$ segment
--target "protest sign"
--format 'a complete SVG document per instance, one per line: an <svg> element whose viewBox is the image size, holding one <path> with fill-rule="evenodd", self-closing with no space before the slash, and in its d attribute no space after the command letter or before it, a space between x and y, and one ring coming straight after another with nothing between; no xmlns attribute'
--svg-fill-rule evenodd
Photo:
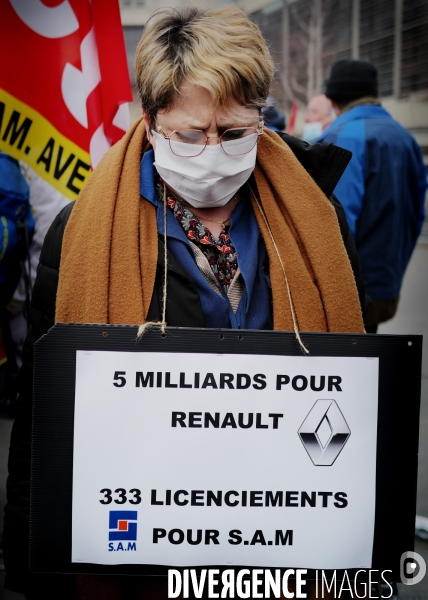
<svg viewBox="0 0 428 600"><path fill-rule="evenodd" d="M38 450L33 464L32 541L31 563L34 569L59 568L73 572L163 572L161 567L209 565L322 569L397 568L401 553L412 547L416 472L421 340L419 336L351 336L347 334L303 334L311 356L302 356L293 335L285 332L242 332L169 328L165 337L151 330L136 344L136 328L113 326L58 325L37 344L34 417L34 447ZM46 529L44 498L56 503L51 528ZM397 473L405 469L408 485L404 494L396 484ZM61 437L46 436L48 427ZM392 536L389 518L397 524Z"/></svg>
<svg viewBox="0 0 428 600"><path fill-rule="evenodd" d="M371 566L375 509L378 358L357 357L296 357L224 354L95 352L77 351L73 472L72 562L111 564L217 565L225 564L280 567L286 564L326 569ZM354 544L342 544L351 538Z"/></svg>

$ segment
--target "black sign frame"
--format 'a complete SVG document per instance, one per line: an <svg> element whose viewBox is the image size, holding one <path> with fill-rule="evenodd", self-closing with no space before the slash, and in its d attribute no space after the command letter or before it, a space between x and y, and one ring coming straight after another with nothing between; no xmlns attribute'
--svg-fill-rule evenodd
<svg viewBox="0 0 428 600"><path fill-rule="evenodd" d="M137 326L57 324L35 345L30 527L30 571L37 572L120 574L135 575L166 575L169 567L154 565L100 565L71 562L73 449L76 351L177 352L284 355L296 356L303 354L293 333L285 332L222 329L170 328L163 335L158 328L150 328L137 342ZM379 357L379 395L377 441L375 530L373 550L372 569L389 572L390 580L398 580L401 554L413 549L416 503L422 347L422 336L414 335L336 334L304 333L300 335L312 356ZM292 568L305 568L305 565L283 565ZM309 577L315 577L315 571L309 571ZM349 575L357 569L349 569Z"/></svg>

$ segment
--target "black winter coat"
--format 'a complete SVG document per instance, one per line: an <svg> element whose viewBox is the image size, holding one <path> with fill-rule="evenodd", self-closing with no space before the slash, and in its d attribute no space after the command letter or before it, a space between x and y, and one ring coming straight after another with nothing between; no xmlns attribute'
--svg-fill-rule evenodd
<svg viewBox="0 0 428 600"><path fill-rule="evenodd" d="M7 483L7 504L5 510L4 541L4 553L6 573L5 585L8 589L27 594L31 598L41 597L45 600L52 598L64 600L74 597L74 577L62 575L28 575L30 461L31 457L31 423L32 401L33 359L34 343L54 325L56 296L62 241L65 227L73 207L71 203L58 214L48 231L42 250L33 292L31 316L31 327L23 348L23 363L19 377L19 397L17 402L16 417L12 432L9 459L9 475ZM368 308L369 302L365 294L361 268L355 245L342 206L332 193L351 157L351 153L331 144L316 144L312 146L285 134L279 134L289 146L299 161L330 200L335 208L342 236L354 273L363 312ZM168 268L167 277L168 297L175 299L167 307L166 322L172 326L205 327L204 319L197 291L173 255L168 252ZM147 320L157 320L160 316L164 268L163 237L160 235L157 271L153 296Z"/></svg>

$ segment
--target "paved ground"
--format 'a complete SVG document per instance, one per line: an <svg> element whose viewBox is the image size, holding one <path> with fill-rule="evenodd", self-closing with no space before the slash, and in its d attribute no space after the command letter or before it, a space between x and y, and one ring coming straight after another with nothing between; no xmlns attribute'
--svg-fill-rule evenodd
<svg viewBox="0 0 428 600"><path fill-rule="evenodd" d="M428 243L423 243L418 245L408 269L402 290L402 294L398 313L394 319L381 327L379 333L410 334L423 334L427 344L424 349L422 367L422 392L418 488L417 513L428 518L428 313L427 309L428 291ZM11 423L7 421L0 421L0 532L2 527L3 513L2 509L5 498L4 486L6 477L6 465ZM399 585L400 598L404 600L428 600L428 573L422 582L414 586ZM3 579L2 564L0 558L0 600L22 600L23 596L3 590ZM424 557L428 566L428 541L417 541L415 550ZM405 479L397 476L397 485L406 485Z"/></svg>

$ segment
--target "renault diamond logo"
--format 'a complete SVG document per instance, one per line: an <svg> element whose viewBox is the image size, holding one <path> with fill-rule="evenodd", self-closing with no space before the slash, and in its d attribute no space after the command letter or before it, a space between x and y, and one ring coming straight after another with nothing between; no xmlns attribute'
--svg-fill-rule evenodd
<svg viewBox="0 0 428 600"><path fill-rule="evenodd" d="M338 456L345 445L351 433L349 428L337 404L334 400L317 400L302 424L298 432L299 436L314 465L319 466L331 466L335 461Z"/></svg>

